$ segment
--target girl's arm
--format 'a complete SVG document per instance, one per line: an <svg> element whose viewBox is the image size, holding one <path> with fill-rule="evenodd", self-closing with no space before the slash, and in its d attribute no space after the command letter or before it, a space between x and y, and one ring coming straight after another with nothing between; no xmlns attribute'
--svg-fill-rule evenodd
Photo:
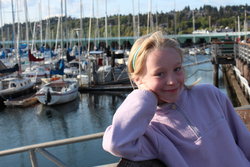
<svg viewBox="0 0 250 167"><path fill-rule="evenodd" d="M157 105L157 100L156 96L152 92L145 90L134 90L125 100L118 109L114 115L112 124L106 130L103 139L103 148L107 151L117 156L130 159L131 160L137 160L154 159L157 153L153 150L157 150L154 147L157 142L156 137L152 134L152 129L149 124L155 113Z"/></svg>
<svg viewBox="0 0 250 167"><path fill-rule="evenodd" d="M223 99L223 103L224 112L228 121L230 128L234 137L236 143L241 149L245 155L248 160L250 161L250 133L247 128L243 121L242 121L240 117L234 109L231 102L230 101L223 93L220 93L222 97L219 99Z"/></svg>

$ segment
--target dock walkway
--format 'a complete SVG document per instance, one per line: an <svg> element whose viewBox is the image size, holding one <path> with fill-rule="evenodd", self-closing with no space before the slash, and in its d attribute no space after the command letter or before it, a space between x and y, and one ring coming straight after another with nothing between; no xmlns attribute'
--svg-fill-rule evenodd
<svg viewBox="0 0 250 167"><path fill-rule="evenodd" d="M36 153L39 153L49 160L53 162L55 164L60 167L67 167L67 165L62 161L58 158L46 150L46 148L53 147L81 142L98 139L103 137L104 132L99 132L101 133L92 134L83 136L75 137L59 140L52 141L48 142L30 145L16 148L5 150L0 151L0 156L5 156L7 155L20 153L24 152L28 152L32 166L33 167L38 167L38 161L37 163ZM246 105L239 107L235 108L236 111L244 122L249 130L250 132L250 105ZM113 163L111 164L105 164L98 167L113 167L117 165L117 163Z"/></svg>

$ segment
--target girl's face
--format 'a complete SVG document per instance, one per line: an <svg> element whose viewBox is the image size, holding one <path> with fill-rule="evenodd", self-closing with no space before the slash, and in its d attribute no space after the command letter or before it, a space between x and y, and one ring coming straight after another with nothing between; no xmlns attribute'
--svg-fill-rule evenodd
<svg viewBox="0 0 250 167"><path fill-rule="evenodd" d="M144 74L140 77L138 77L138 81L137 84L141 84L148 89L154 92L158 97L159 103L165 102L170 103L172 103L176 101L184 85L184 71L182 65L182 61L181 57L177 51L175 49L171 48L165 48L161 49L156 49L151 52L147 57L146 64L145 62Z"/></svg>

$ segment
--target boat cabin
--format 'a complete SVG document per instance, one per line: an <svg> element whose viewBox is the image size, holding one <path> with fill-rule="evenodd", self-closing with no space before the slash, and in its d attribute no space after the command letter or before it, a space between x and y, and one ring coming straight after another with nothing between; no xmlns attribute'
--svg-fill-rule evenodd
<svg viewBox="0 0 250 167"><path fill-rule="evenodd" d="M18 80L20 79L14 78L7 78L3 80L0 83L0 90L11 89L17 88L19 87L23 87L27 85L31 85L30 84L31 81L28 79Z"/></svg>

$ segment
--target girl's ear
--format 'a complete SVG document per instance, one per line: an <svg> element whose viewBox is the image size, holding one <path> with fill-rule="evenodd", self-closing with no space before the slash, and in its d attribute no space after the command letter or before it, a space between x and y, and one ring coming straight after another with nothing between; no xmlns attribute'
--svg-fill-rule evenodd
<svg viewBox="0 0 250 167"><path fill-rule="evenodd" d="M142 84L142 78L138 76L134 78L133 81L137 86Z"/></svg>

